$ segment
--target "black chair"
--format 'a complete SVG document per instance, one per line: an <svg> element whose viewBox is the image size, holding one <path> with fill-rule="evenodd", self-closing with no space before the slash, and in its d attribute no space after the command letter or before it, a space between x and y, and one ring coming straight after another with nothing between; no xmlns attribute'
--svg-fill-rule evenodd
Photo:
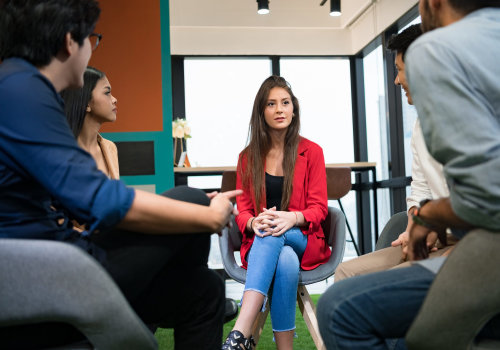
<svg viewBox="0 0 500 350"><path fill-rule="evenodd" d="M403 211L395 214L391 217L385 226L380 235L376 243L375 250L378 250L389 247L391 246L391 242L398 238L399 235L406 230L408 220L407 211Z"/></svg>
<svg viewBox="0 0 500 350"><path fill-rule="evenodd" d="M343 259L345 244L345 230L346 224L345 217L341 211L329 206L327 218L322 225L328 244L333 249L329 261L313 270L300 272L297 299L300 310L317 349L326 349L320 335L315 312L315 307L305 285L319 282L333 275L337 267ZM224 267L228 275L233 279L243 284L246 280L246 270L240 267L235 260L235 253L240 251L242 236L233 218L232 228L223 230L219 242ZM327 168L328 198L335 200L345 195L351 189L350 168ZM270 308L266 306L266 311L259 315L253 326L252 333L257 344ZM236 171L224 171L221 189L225 191L236 188Z"/></svg>
<svg viewBox="0 0 500 350"><path fill-rule="evenodd" d="M60 349L157 349L156 339L152 333L134 312L114 282L100 265L86 253L72 245L54 241L19 239L0 239L0 325L1 335L18 327L41 327L55 323L68 325L80 332L86 340L74 344L64 345ZM31 337L28 331L23 337ZM6 344L0 337L0 344Z"/></svg>

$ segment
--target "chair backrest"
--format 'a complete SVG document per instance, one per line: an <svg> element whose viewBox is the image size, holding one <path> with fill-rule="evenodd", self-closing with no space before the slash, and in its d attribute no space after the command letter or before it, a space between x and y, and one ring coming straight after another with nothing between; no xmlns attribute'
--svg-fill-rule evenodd
<svg viewBox="0 0 500 350"><path fill-rule="evenodd" d="M403 211L397 213L392 216L384 227L376 243L375 250L378 250L389 247L391 246L391 242L398 238L401 233L405 231L408 221L407 211Z"/></svg>
<svg viewBox="0 0 500 350"><path fill-rule="evenodd" d="M351 189L352 186L351 181L351 168L347 167L326 167L327 183L327 194L329 200L336 200L341 198L347 194Z"/></svg>
<svg viewBox="0 0 500 350"><path fill-rule="evenodd" d="M75 246L57 241L20 239L0 239L0 327L40 324L47 322L61 322L69 324L80 331L96 348L113 350L126 348L143 349L157 349L156 338L139 318L109 275L91 256ZM0 344L5 345L1 338Z"/></svg>
<svg viewBox="0 0 500 350"><path fill-rule="evenodd" d="M327 193L329 201L339 199L348 193L351 188L351 169L348 167L326 167L327 181ZM221 188L221 192L232 190L236 188L236 170L228 170L223 172ZM232 226L228 231L229 239L235 251L239 251L242 241L242 235L233 219ZM322 226L327 242L331 247L335 238L330 236L331 231L331 226L334 224L328 216L322 224Z"/></svg>
<svg viewBox="0 0 500 350"><path fill-rule="evenodd" d="M222 176L221 191L222 192L233 190L236 188L236 170L228 170L224 171Z"/></svg>

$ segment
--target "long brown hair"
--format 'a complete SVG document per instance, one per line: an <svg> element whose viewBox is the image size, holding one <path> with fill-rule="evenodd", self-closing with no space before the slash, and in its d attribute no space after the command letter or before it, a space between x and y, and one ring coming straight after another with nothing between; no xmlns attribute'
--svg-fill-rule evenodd
<svg viewBox="0 0 500 350"><path fill-rule="evenodd" d="M298 101L293 93L289 83L284 78L273 75L266 79L262 84L256 95L253 106L249 129L249 140L248 145L242 152L242 158L246 158L246 162L245 173L241 167L241 161L238 169L243 181L243 188L254 193L254 207L257 214L262 210L262 202L265 192L265 159L272 146L271 144L270 129L265 120L264 113L269 97L270 90L276 87L282 88L287 91L291 98L294 116L286 132L284 148L283 168L284 176L283 193L281 203L281 210L287 210L291 198L295 163L297 155L297 150L300 139L299 133L300 127L300 110ZM254 185L250 189L250 183Z"/></svg>

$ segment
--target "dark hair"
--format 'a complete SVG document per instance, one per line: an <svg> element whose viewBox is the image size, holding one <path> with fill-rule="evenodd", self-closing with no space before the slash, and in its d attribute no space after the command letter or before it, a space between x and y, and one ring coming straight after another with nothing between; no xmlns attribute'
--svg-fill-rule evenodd
<svg viewBox="0 0 500 350"><path fill-rule="evenodd" d="M64 90L60 93L65 102L65 113L70 127L75 137L78 138L84 122L87 107L92 97L92 92L95 88L98 81L106 76L105 74L97 69L89 66L86 69L84 73L84 84L82 88Z"/></svg>
<svg viewBox="0 0 500 350"><path fill-rule="evenodd" d="M390 50L396 51L397 54L402 53L402 57L404 62L404 56L411 43L417 39L422 33L422 29L420 24L415 24L410 26L398 34L393 35L388 41L387 48Z"/></svg>
<svg viewBox="0 0 500 350"><path fill-rule="evenodd" d="M23 58L39 68L48 65L52 59L64 46L66 34L69 32L74 40L81 46L86 37L93 32L100 13L100 9L96 0L0 0L0 60L15 57Z"/></svg>
<svg viewBox="0 0 500 350"><path fill-rule="evenodd" d="M487 7L500 7L500 0L449 0L450 5L457 10L465 14L467 14L476 10Z"/></svg>
<svg viewBox="0 0 500 350"><path fill-rule="evenodd" d="M287 210L291 197L295 163L297 155L297 149L300 139L299 133L300 127L300 109L298 100L293 93L290 85L284 78L273 75L265 80L258 91L254 101L249 130L249 142L247 147L243 150L242 155L247 156L247 165L244 173L242 173L241 164L238 170L242 176L244 189L253 192L255 201L254 205L256 212L261 212L259 207L265 204L261 202L265 192L265 175L264 162L267 154L271 147L271 139L269 131L269 127L265 121L264 112L268 101L270 90L276 87L282 88L287 91L291 98L294 116L291 123L288 127L285 137L283 168L284 175L283 194L281 204L281 210ZM250 180L254 187L250 188Z"/></svg>

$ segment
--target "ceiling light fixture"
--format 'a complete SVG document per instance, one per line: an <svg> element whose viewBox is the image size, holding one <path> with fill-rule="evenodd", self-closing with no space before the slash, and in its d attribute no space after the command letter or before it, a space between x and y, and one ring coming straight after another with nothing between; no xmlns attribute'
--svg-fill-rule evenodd
<svg viewBox="0 0 500 350"><path fill-rule="evenodd" d="M341 0L330 0L330 16L334 17L342 15L341 14Z"/></svg>
<svg viewBox="0 0 500 350"><path fill-rule="evenodd" d="M257 13L262 15L267 14L269 14L269 0L257 0L258 5L258 9Z"/></svg>

